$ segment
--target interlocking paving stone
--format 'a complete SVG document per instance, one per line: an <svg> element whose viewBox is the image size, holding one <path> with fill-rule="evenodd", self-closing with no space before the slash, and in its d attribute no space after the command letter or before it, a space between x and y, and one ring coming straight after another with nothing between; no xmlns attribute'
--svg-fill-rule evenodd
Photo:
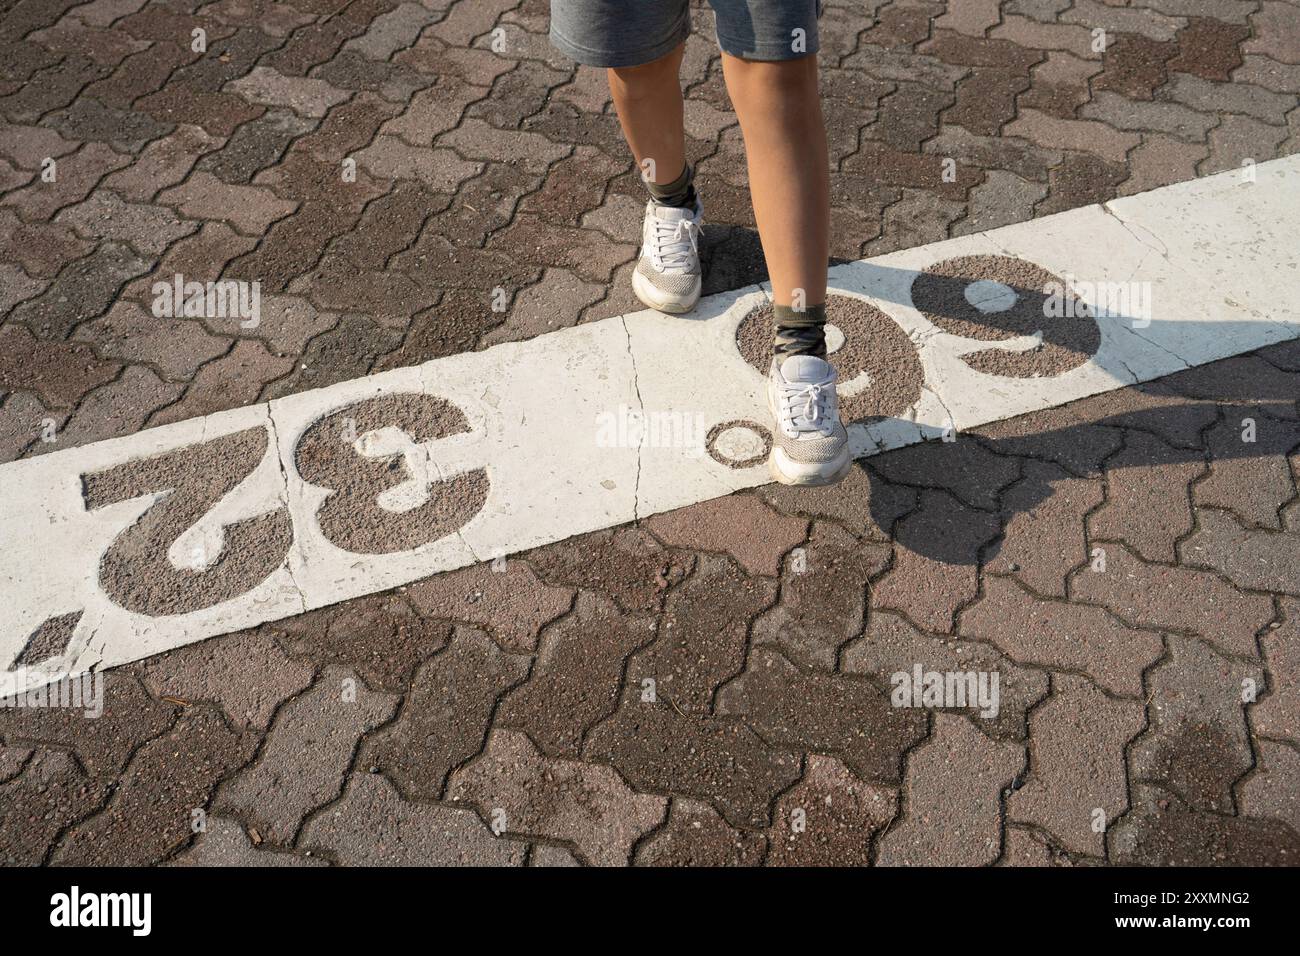
<svg viewBox="0 0 1300 956"><path fill-rule="evenodd" d="M1247 116L1224 115L1219 125L1208 134L1209 154L1199 165L1199 172L1206 174L1239 168L1248 163L1255 163L1258 155L1268 155L1279 149L1288 136L1288 130Z"/></svg>
<svg viewBox="0 0 1300 956"><path fill-rule="evenodd" d="M350 604L344 614L314 612L288 619L273 626L278 640L290 655L315 663L329 663L355 669L366 683L376 688L397 693L407 686L418 667L447 644L454 630L448 622L422 619L395 593Z"/></svg>
<svg viewBox="0 0 1300 956"><path fill-rule="evenodd" d="M765 827L769 821L769 807L773 798L799 776L799 762L795 753L770 746L742 722L680 713L662 698L653 703L641 701L639 688L631 688L615 716L596 727L588 736L583 757L611 765L638 790L657 792L670 791L709 800L734 827Z"/></svg>
<svg viewBox="0 0 1300 956"><path fill-rule="evenodd" d="M29 331L18 325L0 326L0 377L7 389L30 390L36 393L46 406L70 407L76 405L89 391L113 379L121 368L117 363L97 357L85 344L45 341L35 338Z"/></svg>
<svg viewBox="0 0 1300 956"><path fill-rule="evenodd" d="M447 574L434 576L409 587L407 596L425 617L469 622L487 629L504 651L522 653L536 651L539 636L543 628L572 608L575 594L574 589L550 586L541 581L525 561L511 559L502 561L502 566L492 563L481 563Z"/></svg>
<svg viewBox="0 0 1300 956"><path fill-rule="evenodd" d="M314 128L316 123L283 109L271 109L259 117L240 126L220 148L201 158L197 164L198 169L211 172L224 182L235 184L248 184L258 172L279 160L290 143Z"/></svg>
<svg viewBox="0 0 1300 956"><path fill-rule="evenodd" d="M173 133L149 143L131 165L110 174L101 184L131 202L144 202L150 200L162 189L180 183L200 158L222 146L222 140L211 136L199 127L182 123Z"/></svg>
<svg viewBox="0 0 1300 956"><path fill-rule="evenodd" d="M168 405L181 396L182 384L165 382L146 366L128 366L120 376L90 393L62 425L53 443L43 443L36 448L39 453L51 452L137 432L144 427L155 411Z"/></svg>
<svg viewBox="0 0 1300 956"><path fill-rule="evenodd" d="M1010 819L1037 825L1055 836L1067 850L1094 856L1104 856L1105 827L1127 808L1124 747L1146 724L1142 703L1110 700L1087 680L1069 675L1056 677L1051 698L1031 716L1029 768L1022 786L1007 797L1007 812Z"/></svg>
<svg viewBox="0 0 1300 956"><path fill-rule="evenodd" d="M651 611L660 608L666 590L684 579L694 565L694 558L678 551L665 549L647 533L637 528L628 528L590 536L579 545L576 541L563 541L524 555L540 578L548 584L605 590L625 612Z"/></svg>
<svg viewBox="0 0 1300 956"><path fill-rule="evenodd" d="M1001 574L1012 574L1038 594L1066 598L1066 580L1069 572L1089 558L1087 543L1082 527L1085 516L1105 499L1104 485L1099 480L1075 478L1054 463L1028 459L1023 463L1021 479L1001 494L1001 503L1004 515L1003 538L988 566L989 570Z"/></svg>
<svg viewBox="0 0 1300 956"><path fill-rule="evenodd" d="M1210 155L1211 147L1185 143L1172 137L1148 133L1142 143L1128 156L1132 173L1120 186L1119 191L1122 196L1146 191L1172 180L1185 180L1195 178L1198 163Z"/></svg>
<svg viewBox="0 0 1300 956"><path fill-rule="evenodd" d="M0 785L0 859L7 865L36 865L42 862L49 848L63 828L92 812L102 799L102 788L87 778L72 753L54 749L41 749L37 751L25 751L27 759L21 773Z"/></svg>
<svg viewBox="0 0 1300 956"><path fill-rule="evenodd" d="M138 866L156 863L190 839L193 825L192 810L204 807L219 780L251 758L257 743L252 735L234 734L216 711L205 708L185 713L169 732L144 744L134 755L103 810L63 834L50 862L59 865Z"/></svg>
<svg viewBox="0 0 1300 956"><path fill-rule="evenodd" d="M257 828L268 841L288 846L309 813L340 794L360 736L392 717L397 702L394 696L373 692L358 680L354 672L338 667L326 668L311 689L284 706L278 713L259 752L257 761L221 785L213 806L219 814L235 816Z"/></svg>
<svg viewBox="0 0 1300 956"><path fill-rule="evenodd" d="M366 33L349 41L344 45L344 49L356 51L367 57L378 60L388 59L396 52L409 46L417 39L424 28L437 18L420 3L406 2L374 19Z"/></svg>
<svg viewBox="0 0 1300 956"><path fill-rule="evenodd" d="M922 711L893 708L887 694L867 681L845 677L803 673L777 651L759 647L752 652L745 672L725 687L719 696L718 712L742 717L766 739L783 746L803 745L840 756L859 778L897 784L901 774L901 755L925 736L926 718Z"/></svg>
<svg viewBox="0 0 1300 956"><path fill-rule="evenodd" d="M1000 855L1002 820L1001 794L1024 767L1024 750L1014 743L995 743L959 717L941 714L935 716L933 734L909 755L900 820L878 839L877 865L981 865L993 862Z"/></svg>
<svg viewBox="0 0 1300 956"><path fill-rule="evenodd" d="M1190 19L1177 36L1179 52L1167 65L1170 70L1190 73L1207 80L1228 81L1232 78L1232 71L1242 63L1241 42L1249 37L1251 32L1247 26L1227 24L1215 19L1195 17Z"/></svg>
<svg viewBox="0 0 1300 956"><path fill-rule="evenodd" d="M1154 866L1241 866L1294 865L1300 857L1300 840L1293 829L1279 820L1197 812L1169 792L1156 787L1138 784L1134 786L1131 801L1134 809L1117 823L1109 838L1111 858L1121 865Z"/></svg>
<svg viewBox="0 0 1300 956"><path fill-rule="evenodd" d="M527 681L504 697L497 716L498 725L526 729L542 751L549 756L577 758L584 735L592 725L615 710L627 656L653 638L653 620L623 615L613 602L590 591L579 592L573 613L542 631L536 661Z"/></svg>
<svg viewBox="0 0 1300 956"><path fill-rule="evenodd" d="M889 481L912 486L945 489L965 503L976 508L989 509L996 507L1000 491L1020 478L1020 464L1012 459L995 456L979 443L959 440L954 443L927 443L903 448L875 458L870 466Z"/></svg>
<svg viewBox="0 0 1300 956"><path fill-rule="evenodd" d="M165 409L151 419L151 424L164 424L190 418L197 414L208 414L218 409L247 404L257 400L266 378L286 374L293 366L293 359L273 356L262 343L251 340L238 340L228 352L202 366L194 375L182 401ZM229 320L231 325L237 325L239 320Z"/></svg>
<svg viewBox="0 0 1300 956"><path fill-rule="evenodd" d="M135 153L151 141L171 131L171 126L146 115L103 105L89 98L77 100L72 106L46 116L42 122L58 130L70 139L106 144L118 152Z"/></svg>
<svg viewBox="0 0 1300 956"><path fill-rule="evenodd" d="M1047 195L1047 185L1031 182L1005 170L989 170L984 182L971 190L967 217L953 226L953 236L985 231L1031 218L1034 206Z"/></svg>
<svg viewBox="0 0 1300 956"><path fill-rule="evenodd" d="M1228 513L1206 509L1198 513L1199 528L1179 546L1180 557L1186 564L1212 568L1224 574L1239 587L1280 592L1293 595L1300 594L1300 530L1274 531L1245 527Z"/></svg>
<svg viewBox="0 0 1300 956"><path fill-rule="evenodd" d="M53 278L66 261L79 258L90 252L94 243L81 238L70 227L48 223L22 223L11 209L0 209L0 253L4 258L3 266L5 276L4 291L0 300L0 311L7 311L13 304L31 297L43 289L46 283L39 280Z"/></svg>
<svg viewBox="0 0 1300 956"><path fill-rule="evenodd" d="M998 713L985 716L974 702L966 708L950 707L950 711L965 714L978 729L996 738L1024 739L1029 731L1025 714L1048 693L1048 675L1042 671L1018 665L987 644L974 640L924 634L898 615L887 613L873 613L862 637L849 645L842 654L842 668L845 673L870 676L881 689L897 686L893 679L897 674L911 676L917 663L924 671L998 674Z"/></svg>
<svg viewBox="0 0 1300 956"><path fill-rule="evenodd" d="M1031 831L1017 826L1008 826L1005 833L1004 852L996 865L1007 866L1045 867L1058 864L1051 847Z"/></svg>
<svg viewBox="0 0 1300 956"><path fill-rule="evenodd" d="M1164 653L1159 633L1133 630L1101 609L1039 599L1005 578L988 575L984 580L984 595L961 614L961 633L991 642L1017 662L1084 673L1113 694L1135 697L1142 696L1142 672Z"/></svg>
<svg viewBox="0 0 1300 956"><path fill-rule="evenodd" d="M1175 544L1193 529L1194 519L1186 493L1187 485L1206 472L1206 465L1198 458L1189 460L1187 455L1152 436L1141 433L1128 433L1125 448L1107 461L1106 501L1088 517L1087 526L1091 540L1122 541L1145 560L1172 563Z"/></svg>
<svg viewBox="0 0 1300 956"><path fill-rule="evenodd" d="M945 12L933 21L933 28L938 29L947 29L973 36L983 36L988 29L1000 21L998 0L973 0L971 2L949 7Z"/></svg>
<svg viewBox="0 0 1300 956"><path fill-rule="evenodd" d="M918 624L932 631L951 632L956 611L976 595L978 580L977 567L981 549L996 538L1000 524L996 516L967 507L947 493L928 491L921 495L918 510L901 519L895 527L896 544L892 565L871 590L871 606L903 611Z"/></svg>
<svg viewBox="0 0 1300 956"><path fill-rule="evenodd" d="M98 190L80 204L63 209L53 221L67 224L84 237L94 239L107 238L126 243L139 252L152 257L160 255L170 244L199 228L197 222L180 219L170 210L163 207L124 202L107 190Z"/></svg>
<svg viewBox="0 0 1300 956"><path fill-rule="evenodd" d="M698 550L719 551L729 554L750 574L779 575L782 556L805 538L806 522L782 514L764 505L760 499L752 496L731 496L651 517L646 524L647 529L667 545Z"/></svg>
<svg viewBox="0 0 1300 956"><path fill-rule="evenodd" d="M0 461L16 460L35 442L49 435L51 429L56 433L66 420L66 413L52 412L33 395L21 393L11 393L0 406Z"/></svg>
<svg viewBox="0 0 1300 956"><path fill-rule="evenodd" d="M836 525L825 522L815 522L805 547L787 555L782 576L781 600L753 623L754 642L778 644L795 663L828 671L834 668L838 649L860 632L866 611L866 596L868 581L886 567L889 557L886 547L860 541Z"/></svg>
<svg viewBox="0 0 1300 956"><path fill-rule="evenodd" d="M1261 86L1276 92L1286 92L1300 86L1300 65L1283 64L1266 56L1255 54L1247 54L1242 59L1241 65L1233 71L1232 80Z"/></svg>
<svg viewBox="0 0 1300 956"><path fill-rule="evenodd" d="M380 775L359 773L350 776L343 797L307 822L298 843L302 847L324 852L343 865L389 866L519 866L523 863L526 845L496 837L473 810L443 805L404 801L390 783Z"/></svg>
<svg viewBox="0 0 1300 956"><path fill-rule="evenodd" d="M282 703L310 686L314 676L313 668L288 658L264 628L233 635L228 641L192 645L173 654L151 659L139 665L138 672L142 682L157 699L169 697L189 702L210 701L220 706L229 722L238 729L249 727L265 730L273 714Z"/></svg>
<svg viewBox="0 0 1300 956"><path fill-rule="evenodd" d="M520 291L511 305L506 320L481 337L481 344L489 346L509 341L522 341L572 324L573 317L581 314L585 308L601 301L605 294L605 287L601 284L583 281L570 269L545 269L539 282Z"/></svg>
<svg viewBox="0 0 1300 956"><path fill-rule="evenodd" d="M1263 687L1263 673L1259 667L1227 659L1196 639L1168 635L1170 658L1152 670L1148 677L1152 700L1148 707L1149 729L1131 745L1129 757L1133 779L1163 784L1196 810L1230 813L1233 809L1232 784L1254 764L1242 700L1249 687Z"/></svg>
<svg viewBox="0 0 1300 956"><path fill-rule="evenodd" d="M79 322L102 315L114 301L118 288L128 280L143 273L149 262L124 244L107 241L102 243L90 254L67 265L42 293L18 306L11 314L12 321L23 323L40 337L55 339L64 338Z"/></svg>
<svg viewBox="0 0 1300 956"><path fill-rule="evenodd" d="M733 828L707 803L677 796L671 802L667 824L639 843L635 856L635 864L645 866L694 866L707 867L756 865L764 853L766 842L762 835Z"/></svg>
<svg viewBox="0 0 1300 956"><path fill-rule="evenodd" d="M1078 108L1090 100L1089 79L1102 72L1103 66L1100 61L1084 59L1061 51L1052 51L1044 61L1035 66L1031 72L1033 80L1032 86L1018 100L1019 105L1032 108L1063 119L1073 119Z"/></svg>
<svg viewBox="0 0 1300 956"><path fill-rule="evenodd" d="M1261 694L1261 699L1250 708L1249 712L1255 733L1265 737L1274 737L1300 743L1300 600L1285 599L1279 602L1286 619L1261 635L1260 643L1266 659L1269 684L1267 696Z"/></svg>
<svg viewBox="0 0 1300 956"><path fill-rule="evenodd" d="M504 730L493 733L483 754L454 774L449 784L448 797L473 803L486 819L499 818L505 833L534 835L569 842L593 865L625 865L636 841L664 820L667 802L664 798L632 792L615 771L603 765L545 758L523 733Z"/></svg>
<svg viewBox="0 0 1300 956"><path fill-rule="evenodd" d="M40 178L0 200L0 205L12 207L21 219L28 222L47 220L62 208L72 205L86 198L98 182L108 174L127 165L129 158L100 143L89 143L68 156L58 156L54 160L55 181L47 182ZM43 157L34 162L34 166L45 168Z"/></svg>
<svg viewBox="0 0 1300 956"><path fill-rule="evenodd" d="M1300 40L1296 36L1293 5L1279 0L1264 0L1250 18L1252 36L1241 47L1246 52L1262 54L1284 63L1291 64L1300 63Z"/></svg>
<svg viewBox="0 0 1300 956"><path fill-rule="evenodd" d="M0 142L0 153L9 158L19 169L39 171L47 159L62 157L76 150L79 145L76 141L66 139L56 131L42 126L9 123L0 119L0 128L3 132Z"/></svg>
<svg viewBox="0 0 1300 956"><path fill-rule="evenodd" d="M1197 634L1229 653L1252 657L1257 655L1255 634L1273 618L1272 602L1268 598L1239 592L1212 573L1186 568L1143 563L1123 546L1104 547L1106 570L1093 570L1091 566L1077 570L1070 576L1071 599L1106 607L1123 620L1138 627L1187 631Z"/></svg>
<svg viewBox="0 0 1300 956"><path fill-rule="evenodd" d="M1300 423L1281 421L1242 409L1235 409L1205 435L1211 461L1209 473L1195 484L1192 494L1197 507L1212 507L1231 511L1243 524L1283 531L1280 512L1297 494L1288 456L1300 451ZM1241 490L1249 488L1252 494L1243 495Z"/></svg>
<svg viewBox="0 0 1300 956"><path fill-rule="evenodd" d="M360 764L385 772L408 794L432 800L440 795L449 771L480 751L499 696L523 680L528 670L528 659L503 653L482 631L459 627L446 649L424 664L415 675L402 707L392 725L371 734L362 749Z"/></svg>
<svg viewBox="0 0 1300 956"><path fill-rule="evenodd" d="M1213 112L1203 112L1172 102L1147 102L1122 95L1100 87L1098 81L1094 81L1094 95L1091 101L1081 107L1080 114L1083 118L1100 121L1122 130L1152 133L1166 133L1187 141L1204 142L1208 132L1220 122L1220 117Z"/></svg>
<svg viewBox="0 0 1300 956"><path fill-rule="evenodd" d="M238 231L251 235L261 235L274 221L294 212L295 204L277 198L266 188L226 184L208 172L196 172L182 184L163 191L155 200L162 205L173 205L185 215L195 218L222 221Z"/></svg>
<svg viewBox="0 0 1300 956"><path fill-rule="evenodd" d="M1284 125L1286 114L1297 105L1297 95L1275 93L1262 88L1240 84L1216 83L1183 72L1173 75L1161 94L1176 102L1204 111L1242 113L1274 125Z"/></svg>
<svg viewBox="0 0 1300 956"><path fill-rule="evenodd" d="M626 686L645 689L651 680L656 694L665 697L675 710L698 714L708 711L719 687L743 668L750 621L774 600L778 588L770 581L744 575L729 561L717 555L701 554L692 575L667 597L654 640L631 654L626 671Z"/></svg>
<svg viewBox="0 0 1300 956"><path fill-rule="evenodd" d="M836 758L810 754L803 779L777 800L773 825L769 832L770 848L767 864L779 866L861 866L870 864L871 840L897 813L897 792L893 789L867 784L858 779Z"/></svg>
<svg viewBox="0 0 1300 956"><path fill-rule="evenodd" d="M1137 7L1122 7L1107 0L1075 0L1068 10L1062 12L1061 21L1084 24L1090 28L1103 27L1109 32L1127 32L1138 33L1157 39L1172 38L1186 23L1181 17L1167 16L1154 10Z"/></svg>
<svg viewBox="0 0 1300 956"><path fill-rule="evenodd" d="M300 77L286 77L269 67L259 66L240 78L229 83L224 90L239 94L250 102L270 107L285 106L303 116L320 118L325 115L332 106L348 98L348 92L331 87L325 80Z"/></svg>
<svg viewBox="0 0 1300 956"><path fill-rule="evenodd" d="M1129 151L1140 143L1140 137L1134 134L1118 132L1099 122L1084 120L1061 120L1036 110L1022 109L1016 119L1003 129L1004 135L1022 137L1041 145L1074 150L1088 149L1104 160L1123 163Z"/></svg>
<svg viewBox="0 0 1300 956"><path fill-rule="evenodd" d="M527 864L531 867L577 867L582 865L570 851L566 849L545 844L534 844Z"/></svg>
<svg viewBox="0 0 1300 956"><path fill-rule="evenodd" d="M259 849L241 825L235 820L213 817L206 820L206 829L196 837L193 846L168 861L163 865L189 867L286 867L325 866L329 864L324 860L299 854Z"/></svg>
<svg viewBox="0 0 1300 956"><path fill-rule="evenodd" d="M1300 754L1287 745L1270 741L1257 741L1255 747L1259 758L1255 772L1238 787L1239 803L1243 815L1281 820L1300 833Z"/></svg>
<svg viewBox="0 0 1300 956"><path fill-rule="evenodd" d="M795 488L771 483L757 490L757 494L780 512L789 515L806 515L833 521L860 538L884 543L890 540L890 532L896 520L915 508L918 498L917 490L889 483L879 478L876 472L861 466L852 469L839 485L832 488Z"/></svg>
<svg viewBox="0 0 1300 956"><path fill-rule="evenodd" d="M227 263L257 245L256 238L240 235L224 223L207 220L198 231L178 241L167 250L152 269L129 282L121 289L120 298L152 304L155 284L159 282L173 284L178 273L188 281L217 281ZM213 319L214 323L229 322L229 319ZM225 329L216 331L231 331L228 324Z"/></svg>
<svg viewBox="0 0 1300 956"><path fill-rule="evenodd" d="M1300 419L1300 409L1295 402L1296 386L1300 378L1293 370L1269 362L1258 356L1241 355L1205 366L1197 366L1170 376L1160 382L1161 386L1192 398L1236 407L1231 411L1262 408L1276 418Z"/></svg>

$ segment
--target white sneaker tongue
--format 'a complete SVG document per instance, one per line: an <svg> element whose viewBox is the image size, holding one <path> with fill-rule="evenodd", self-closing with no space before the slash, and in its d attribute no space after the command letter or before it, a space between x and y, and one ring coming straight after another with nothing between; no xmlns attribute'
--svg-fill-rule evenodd
<svg viewBox="0 0 1300 956"><path fill-rule="evenodd" d="M782 377L789 382L800 382L804 383L825 381L831 375L831 367L827 362L817 356L803 355L794 355L786 358L781 365L780 369Z"/></svg>

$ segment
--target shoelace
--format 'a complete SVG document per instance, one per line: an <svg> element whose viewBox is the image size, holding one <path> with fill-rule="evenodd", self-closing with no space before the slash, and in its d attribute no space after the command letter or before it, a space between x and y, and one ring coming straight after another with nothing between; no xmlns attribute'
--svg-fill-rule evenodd
<svg viewBox="0 0 1300 956"><path fill-rule="evenodd" d="M828 423L825 422L831 381L810 383L796 383L784 382L781 387L784 401L791 424L798 431L826 431ZM803 404L801 409L796 408L801 400Z"/></svg>
<svg viewBox="0 0 1300 956"><path fill-rule="evenodd" d="M698 238L700 234L700 226L691 219L667 220L656 217L654 223L654 231L655 253L664 270L672 268L687 270L693 267L698 253Z"/></svg>

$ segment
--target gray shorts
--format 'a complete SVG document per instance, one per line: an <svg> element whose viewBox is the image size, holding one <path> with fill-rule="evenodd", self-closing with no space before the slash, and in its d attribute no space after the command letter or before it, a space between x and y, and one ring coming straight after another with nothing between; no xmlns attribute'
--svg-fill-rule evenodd
<svg viewBox="0 0 1300 956"><path fill-rule="evenodd" d="M625 67L646 64L669 53L689 35L691 25L689 0L551 0L550 41L558 50L581 64L600 67ZM717 41L723 52L746 59L772 61L794 59L818 52L818 22L823 0L708 0L714 11Z"/></svg>

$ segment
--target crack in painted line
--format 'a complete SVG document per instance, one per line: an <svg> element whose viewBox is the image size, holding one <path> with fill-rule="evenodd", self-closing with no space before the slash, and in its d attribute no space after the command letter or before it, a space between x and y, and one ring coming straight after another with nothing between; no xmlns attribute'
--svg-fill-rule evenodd
<svg viewBox="0 0 1300 956"><path fill-rule="evenodd" d="M632 345L631 333L627 325L626 316L619 316L626 337L627 345L627 353L631 361L632 369L632 384L637 396L639 417L638 424L637 466L633 492L633 521L640 521L640 490L642 463L647 433L645 425L645 404L641 393L636 358Z"/></svg>

